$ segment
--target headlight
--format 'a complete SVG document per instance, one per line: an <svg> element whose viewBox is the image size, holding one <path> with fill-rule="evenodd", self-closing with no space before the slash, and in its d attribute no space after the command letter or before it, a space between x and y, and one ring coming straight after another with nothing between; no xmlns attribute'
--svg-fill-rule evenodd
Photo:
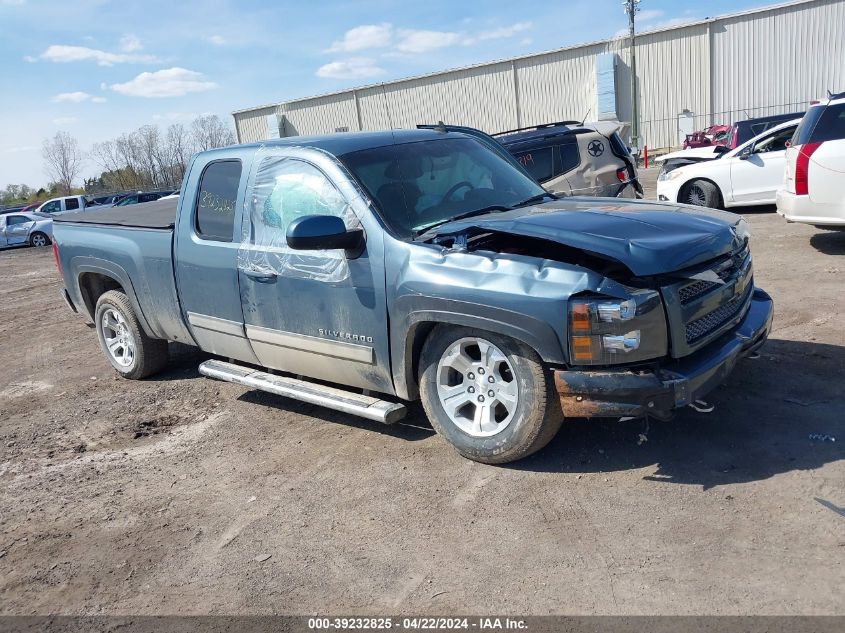
<svg viewBox="0 0 845 633"><path fill-rule="evenodd" d="M664 312L660 296L657 292L649 290L639 290L633 292L629 299L623 300L600 298L576 298L569 302L569 335L570 361L572 365L603 365L626 363L662 357L668 352L668 343Z"/></svg>
<svg viewBox="0 0 845 633"><path fill-rule="evenodd" d="M682 175L682 171L678 168L667 172L665 171L661 171L658 176L658 181L665 181L672 180Z"/></svg>

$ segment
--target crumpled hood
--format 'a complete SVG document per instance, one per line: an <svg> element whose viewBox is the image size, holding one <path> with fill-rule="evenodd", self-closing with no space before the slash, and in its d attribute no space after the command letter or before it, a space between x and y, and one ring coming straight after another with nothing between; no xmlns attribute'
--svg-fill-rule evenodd
<svg viewBox="0 0 845 633"><path fill-rule="evenodd" d="M749 234L742 217L733 213L687 206L638 200L583 198L572 197L528 207L451 222L437 228L437 237L477 231L491 231L553 241L620 262L638 276L644 276L674 272L731 252L740 246Z"/></svg>

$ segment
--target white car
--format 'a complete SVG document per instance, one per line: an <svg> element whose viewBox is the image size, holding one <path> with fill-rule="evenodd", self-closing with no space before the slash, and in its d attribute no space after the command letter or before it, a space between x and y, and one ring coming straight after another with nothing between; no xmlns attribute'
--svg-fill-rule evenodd
<svg viewBox="0 0 845 633"><path fill-rule="evenodd" d="M794 119L771 128L736 148L723 154L719 158L682 166L668 172L662 172L658 178L657 193L659 200L717 208L775 204L777 190L782 186L786 159L786 148L801 119Z"/></svg>
<svg viewBox="0 0 845 633"><path fill-rule="evenodd" d="M794 135L786 154L786 168L784 185L777 193L777 212L789 221L807 223L822 227L845 227L845 93L831 96L826 102L813 105L806 113Z"/></svg>
<svg viewBox="0 0 845 633"><path fill-rule="evenodd" d="M52 218L35 213L22 212L0 215L0 247L4 247L20 245L45 246L52 242Z"/></svg>

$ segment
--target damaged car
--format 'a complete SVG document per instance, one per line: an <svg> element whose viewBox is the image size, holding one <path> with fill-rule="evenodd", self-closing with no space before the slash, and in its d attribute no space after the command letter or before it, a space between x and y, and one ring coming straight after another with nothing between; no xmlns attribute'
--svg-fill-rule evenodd
<svg viewBox="0 0 845 633"><path fill-rule="evenodd" d="M160 372L167 363L167 341L191 344L217 356L199 365L203 375L390 424L404 417L408 401L420 400L434 429L464 456L487 464L516 461L546 446L567 417L669 417L724 382L738 362L762 346L771 328L772 300L755 285L748 230L742 217L725 212L629 199L560 199L544 190L514 159L475 136L457 131L425 129L289 138L206 151L192 157L179 198L56 218L54 247L68 306L93 322L104 356L121 376L136 380Z"/></svg>

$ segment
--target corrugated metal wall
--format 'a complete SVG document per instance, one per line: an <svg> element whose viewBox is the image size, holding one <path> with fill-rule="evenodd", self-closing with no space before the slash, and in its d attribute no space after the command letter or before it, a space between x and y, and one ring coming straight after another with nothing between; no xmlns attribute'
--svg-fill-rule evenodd
<svg viewBox="0 0 845 633"><path fill-rule="evenodd" d="M713 123L729 123L743 118L803 109L811 98L822 96L827 88L845 90L845 0L812 0L640 35L637 40L637 75L642 139L653 149L679 145L678 115L686 110L693 112L696 130ZM491 132L567 119L597 118L596 56L602 53L617 53L617 111L621 120L631 121L629 46L623 38L372 86L278 104L277 111L282 123L282 135L330 133L345 127L352 131L407 127L440 121L472 126ZM266 139L266 116L274 111L272 106L233 114L241 142Z"/></svg>

